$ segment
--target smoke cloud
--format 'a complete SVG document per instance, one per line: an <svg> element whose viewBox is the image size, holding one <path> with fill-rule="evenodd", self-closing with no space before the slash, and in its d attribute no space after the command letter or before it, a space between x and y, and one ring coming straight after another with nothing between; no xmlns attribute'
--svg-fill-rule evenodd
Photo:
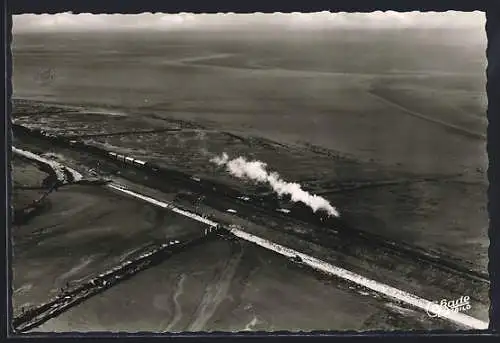
<svg viewBox="0 0 500 343"><path fill-rule="evenodd" d="M240 179L246 179L255 181L259 183L266 183L271 186L274 191L278 196L289 195L292 202L300 202L310 207L314 213L320 210L327 212L331 216L339 217L340 215L336 208L331 205L325 198L309 193L302 189L301 185L297 183L292 183L282 180L279 174L275 172L269 172L266 170L267 164L258 160L250 161L246 160L243 156L230 160L228 154L224 153L220 156L215 157L209 160L219 166L225 166L227 171L232 175Z"/></svg>

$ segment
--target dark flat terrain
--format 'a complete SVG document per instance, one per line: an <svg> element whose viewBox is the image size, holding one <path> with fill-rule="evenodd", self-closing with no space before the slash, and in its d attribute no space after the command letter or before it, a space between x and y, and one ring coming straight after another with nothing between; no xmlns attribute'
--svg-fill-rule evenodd
<svg viewBox="0 0 500 343"><path fill-rule="evenodd" d="M13 172L12 175L12 179L14 190L12 197L12 206L16 209L25 208L43 196L45 190L42 182L49 176L49 174L41 170L34 164L26 160L14 155L11 162Z"/></svg>
<svg viewBox="0 0 500 343"><path fill-rule="evenodd" d="M13 157L11 161L12 169L16 171L12 179L14 187L18 189L27 188L43 188L43 180L49 176L49 174L39 169L36 164L28 160L22 158L17 155L13 155Z"/></svg>
<svg viewBox="0 0 500 343"><path fill-rule="evenodd" d="M263 192L251 183L239 181L208 161L215 155L208 152L217 150L229 153L231 157L244 156L269 162L269 170L278 171L285 180L298 181L310 192L324 196L341 211L343 217L358 229L410 244L461 260L472 269L485 273L487 263L487 239L486 182L482 171L448 171L433 167L434 173L419 173L411 169L395 166L389 167L374 161L363 161L318 147L279 144L274 141L258 137L241 136L204 128L188 122L165 120L165 126L178 126L177 131L123 134L93 137L73 137L85 142L147 161L155 162L162 166L226 184L250 196L254 196ZM134 130L151 130L158 127L145 120L142 126L136 125L136 120L125 116L113 126L114 118L106 128L108 132L123 132L126 128ZM16 117L32 123L39 123L32 113L36 113L31 102L23 102ZM95 160L69 151L65 156L81 164L83 158L87 165L96 165ZM43 129L58 134L66 132L61 125L56 123L42 125ZM91 115L83 112L71 122L76 126ZM44 117L49 123L52 117L63 118L65 112L54 114L48 114ZM43 147L37 142L39 152L54 151L48 144ZM86 131L84 135L101 134L103 129ZM103 172L110 171L102 164L98 169ZM43 105L35 103L39 110L44 111ZM181 191L170 187L170 193Z"/></svg>
<svg viewBox="0 0 500 343"><path fill-rule="evenodd" d="M377 295L349 285L341 281L322 279L308 269L291 264L287 259L246 242L219 240L205 244L172 257L159 266L143 272L49 321L31 331L185 331L300 330L328 329L343 330L456 328L445 322L429 318L426 313L399 305ZM14 279L13 284L15 313L19 313L21 308L39 305L53 298L69 283L70 288L112 268L126 260L133 260L149 245L162 243L172 239L199 236L203 228L199 224L94 186L67 185L48 196L50 208L26 224L13 229L14 249ZM14 173L21 173L24 169L17 163ZM72 219L71 223L63 219L69 215ZM149 292L136 292L146 288ZM364 314L360 320L359 312Z"/></svg>
<svg viewBox="0 0 500 343"><path fill-rule="evenodd" d="M187 251L177 255L157 267L152 268L100 295L96 296L56 318L49 321L33 331L117 331L134 332L141 331L164 332L197 331L266 331L289 330L294 331L329 330L412 329L453 328L411 309L405 308L334 280L320 280L312 273L291 264L286 259L261 248L242 242L217 241L204 244L194 252ZM147 292L137 291L146 288Z"/></svg>
<svg viewBox="0 0 500 343"><path fill-rule="evenodd" d="M484 41L471 37L477 33L441 30L421 31L406 30L402 32L344 32L340 35L281 33L264 38L248 34L236 38L221 34L113 34L68 36L60 33L51 36L21 35L14 37L14 116L16 123L112 150L222 184L256 199L270 190L234 178L208 161L221 153L261 160L284 178L330 200L350 227L437 254L477 273L486 273L488 239L487 235L484 67ZM325 308L312 321L321 329L334 322L342 329L429 327L434 326L405 311L406 320L400 321L379 302L359 300L362 305L349 305L339 299L352 297L336 286L331 289L304 276L298 284L280 283L291 270L268 272L257 256L269 254L245 247L239 267L204 276L199 280L183 270L200 258L197 253L158 267L179 270L172 278L147 271L45 324L44 330L88 327L118 330L151 327L157 330L198 328L240 330L253 323L254 329L309 328L312 324L291 309ZM435 267L355 239L326 233L324 228L269 214L274 208L261 212L215 194L198 204L220 218L227 208L237 208L237 215L223 214L227 221L239 223L252 232L432 300L473 296L472 316L487 320L487 283ZM77 245L81 254L52 274L54 279L103 251L118 251L106 261L117 261L117 255L139 246L134 240L146 236L161 239L163 224L178 221L129 199L115 200L115 196L94 187L70 186L50 196L56 215L46 213L19 231L23 254L38 256L37 249L67 247L65 252ZM13 144L31 151L59 153L64 161L85 174L91 167L108 176L119 170L123 181L150 186L146 193L193 205L178 195L189 190L167 178L161 180L102 161L90 155L24 137ZM265 296L277 299L269 308L238 280L244 280L252 269L257 283L270 287ZM35 249L28 237L42 228L51 232L51 224L60 232ZM153 312L123 310L123 306L146 306L157 301L171 302ZM214 243L208 251L220 249L220 258L231 262L236 258L223 243ZM232 270L235 274L234 300L222 300ZM305 303L291 295L292 305L275 295L282 288L284 294L311 294ZM199 301L187 301L177 287L180 281ZM134 315L148 316L163 316L164 322L154 318L140 324ZM242 310L248 302L260 308L254 320L251 310ZM62 223L68 212L83 220ZM97 313L114 313L106 324ZM18 266L29 269L30 261L26 256ZM185 303L172 307L175 295ZM330 298L337 310L326 309ZM210 286L213 278L224 287ZM108 246L118 235L120 244ZM58 289L48 280L46 289ZM212 264L224 270L219 259ZM139 299L132 305L122 299ZM139 289L163 290L138 293ZM102 238L107 226L109 240ZM353 318L365 313L364 321ZM217 304L209 302L214 293ZM109 311L100 308L109 302ZM140 213L126 221L132 212ZM154 294L165 300L153 300Z"/></svg>
<svg viewBox="0 0 500 343"><path fill-rule="evenodd" d="M73 37L63 34L47 36L17 35L13 43L15 96L74 105L92 112L108 112L133 116L135 122L176 118L184 121L189 120L210 129L256 135L289 144L304 142L367 160L372 159L391 165L403 164L402 169L425 173L462 172L485 166L484 141L472 140L465 130L484 136L486 125L484 113L486 107L484 70L486 61L482 53L485 47L484 33L455 30L407 30L400 32L343 32L339 34L311 34L280 33L266 38L244 35L229 38L224 34L173 33L168 35L149 33L126 34L78 35ZM448 127L416 117L409 111L447 123ZM450 129L455 126L461 126L461 133ZM108 130L120 119L114 117Z"/></svg>
<svg viewBox="0 0 500 343"><path fill-rule="evenodd" d="M53 298L68 281L71 285L82 282L128 259L132 259L150 244L200 235L204 231L198 223L139 201L118 196L109 190L94 186L73 185L63 187L48 196L46 210L24 225L12 227L13 249L13 298L15 313L19 312L21 308L39 305ZM14 167L14 176L23 169Z"/></svg>
<svg viewBox="0 0 500 343"><path fill-rule="evenodd" d="M463 259L481 271L486 271L487 245L486 179L485 120L486 99L484 92L484 32L444 30L364 31L346 31L341 34L317 33L258 35L240 32L238 38L224 34L172 33L168 35L150 33L88 35L17 35L13 42L15 96L68 105L63 109L30 102L15 106L14 118L20 123L64 135L85 135L82 139L112 150L221 181L252 192L253 187L234 179L208 162L211 157L226 152L232 157L243 156L264 161L287 181L295 181L314 192L320 192L344 213L351 213L365 230L372 230L389 237L401 237L412 243ZM330 194L326 191L347 184L388 182L399 182L403 184ZM412 182L431 177L432 182Z"/></svg>
<svg viewBox="0 0 500 343"><path fill-rule="evenodd" d="M372 242L352 237L345 237L326 232L310 224L274 215L273 212L256 212L250 208L241 207L233 200L226 200L217 197L208 199L207 205L198 204L197 209L200 213L210 214L221 221L242 225L247 231L320 258L333 264L419 296L428 299L454 299L466 294L470 294L472 308L468 314L486 321L488 317L488 283L460 273L456 270L443 269L439 264L433 265L423 261L415 260L413 256L407 254L399 255L396 250L384 248ZM151 194L160 199L172 199L190 207L189 203L178 197L166 196L143 187L130 185L146 194ZM176 189L179 193L183 188L178 186L171 180L162 182L169 186L165 189ZM235 215L212 210L216 208L224 212L228 208L236 208L239 212ZM128 174L134 174L122 168L124 178ZM43 144L36 144L37 149L44 149ZM140 174L136 174L134 179L140 181ZM149 181L154 183L154 178L149 175ZM163 183L155 185L162 185L159 189L163 189Z"/></svg>
<svg viewBox="0 0 500 343"><path fill-rule="evenodd" d="M463 261L474 270L485 271L488 260L487 250L489 243L487 236L487 211L485 203L487 185L479 182L464 182L459 179L440 179L428 182L416 182L370 189L353 190L344 194L335 194L328 197L335 203L337 198L343 205L345 215L353 226L362 228L369 232L385 235L394 239L420 247L427 248L440 253L444 256L456 258ZM361 207L359 199L363 199Z"/></svg>

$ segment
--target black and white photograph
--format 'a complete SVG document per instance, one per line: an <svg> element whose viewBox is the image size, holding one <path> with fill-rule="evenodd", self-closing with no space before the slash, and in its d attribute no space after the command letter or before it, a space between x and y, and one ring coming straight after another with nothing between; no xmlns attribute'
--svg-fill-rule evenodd
<svg viewBox="0 0 500 343"><path fill-rule="evenodd" d="M160 333L205 332L256 332L486 330L489 319L487 152L486 39L484 12L387 12L354 13L325 11L312 13L258 13L24 14L13 15L12 40L12 176L11 274L12 329L17 333L95 332Z"/></svg>

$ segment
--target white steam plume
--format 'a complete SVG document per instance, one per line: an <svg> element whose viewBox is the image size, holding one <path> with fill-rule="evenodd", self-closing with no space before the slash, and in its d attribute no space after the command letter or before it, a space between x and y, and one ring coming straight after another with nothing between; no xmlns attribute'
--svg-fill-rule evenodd
<svg viewBox="0 0 500 343"><path fill-rule="evenodd" d="M303 190L300 184L287 182L281 179L278 173L274 172L269 172L266 170L267 164L260 161L247 161L244 157L240 157L230 160L227 154L223 152L222 156L213 157L210 161L220 166L225 166L228 172L235 177L242 179L249 179L261 183L268 183L279 196L286 195L290 195L293 202L300 202L310 207L314 213L320 210L324 210L331 216L339 217L340 215L336 208L334 207L323 197L311 194Z"/></svg>

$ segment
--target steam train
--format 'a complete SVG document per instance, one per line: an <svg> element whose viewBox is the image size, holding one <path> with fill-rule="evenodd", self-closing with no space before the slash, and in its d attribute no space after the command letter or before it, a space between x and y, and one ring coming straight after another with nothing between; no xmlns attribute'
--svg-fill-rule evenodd
<svg viewBox="0 0 500 343"><path fill-rule="evenodd" d="M263 198L258 198L259 206L265 205L266 207L279 209L280 207L279 203L284 200L286 203L288 199L290 202L286 210L279 211L281 215L293 217L298 219L317 224L322 226L339 225L339 218L333 218L323 211L317 211L315 214L310 207L301 203L293 203L285 196L279 201L274 194L269 194ZM112 152L108 152L109 157L122 163L145 169L145 170L157 172L163 171L160 166L154 163L144 161ZM234 190L230 190L227 186L221 185L217 185L217 193L228 196L236 200L240 194ZM213 191L213 186L198 178L190 177L190 179L201 189ZM190 176L187 175L181 175L186 179ZM185 194L181 197L191 197Z"/></svg>
<svg viewBox="0 0 500 343"><path fill-rule="evenodd" d="M87 152L131 166L149 172L158 173L172 180L187 181L194 187L193 191L199 192L203 194L208 194L215 192L219 195L225 196L237 200L241 198L240 192L222 184L215 184L207 180L202 180L191 175L185 174L179 171L163 169L158 165L152 162L145 161L121 154L108 151L100 147L91 145L85 142L62 136L48 134L39 129L35 129L24 127L20 125L13 124L13 128L18 135L25 135L36 136L51 141L53 145L70 146L75 149ZM277 215L294 218L327 227L344 226L346 225L345 221L339 218L330 217L324 211L319 211L315 213L307 206L301 203L292 203L285 197L281 199L277 199L275 194L269 193L266 187L262 186L257 193L261 193L261 197L256 197L252 200L248 199L244 202L259 207L264 207L273 210ZM282 209L283 202L289 203L285 210Z"/></svg>
<svg viewBox="0 0 500 343"><path fill-rule="evenodd" d="M115 153L116 152L108 152L108 156L115 160L117 160L126 164L133 165L140 167L145 167L146 165L151 168L151 164L144 161L127 156Z"/></svg>

